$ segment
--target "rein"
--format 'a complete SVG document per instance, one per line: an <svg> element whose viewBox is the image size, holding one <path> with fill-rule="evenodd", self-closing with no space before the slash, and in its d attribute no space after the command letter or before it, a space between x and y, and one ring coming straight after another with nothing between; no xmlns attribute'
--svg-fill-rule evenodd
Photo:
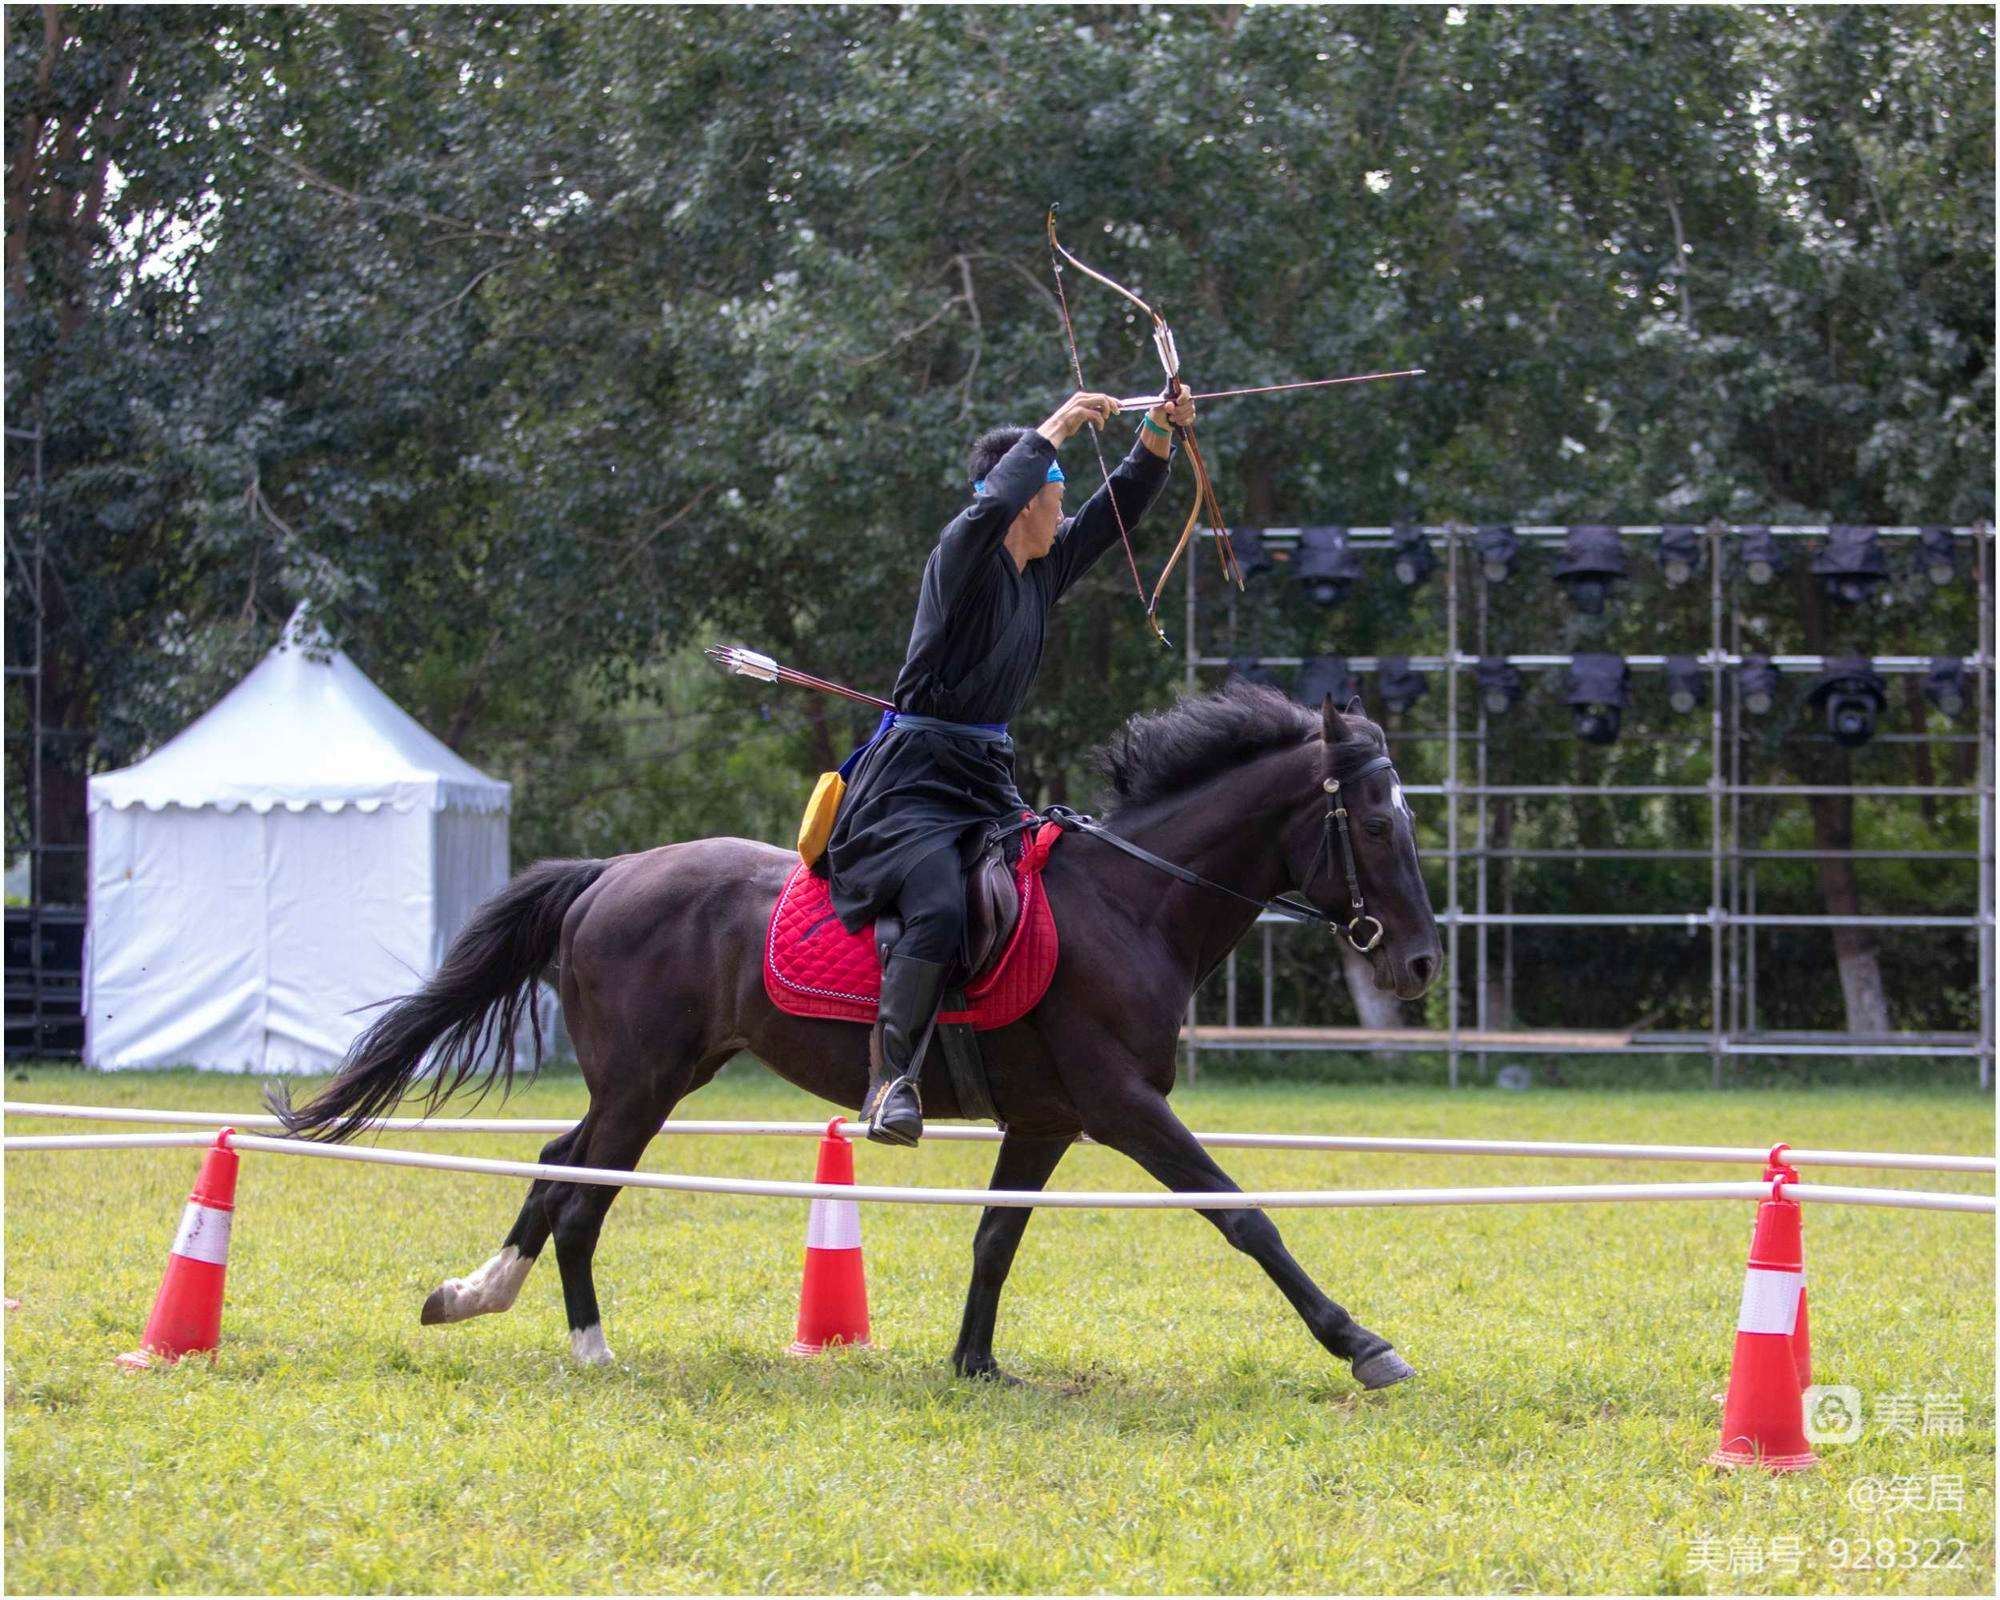
<svg viewBox="0 0 2000 1600"><path fill-rule="evenodd" d="M1094 819L1061 805L1051 806L1046 814L1049 820L1100 839L1125 854L1190 885L1225 894L1241 902L1307 922L1316 922L1345 935L1358 952L1371 952L1385 935L1381 921L1366 911L1351 839L1349 814L1342 796L1343 779L1331 776L1321 782L1327 798L1320 844L1306 878L1305 888L1319 875L1322 862L1329 862L1337 836L1353 914L1346 922L1308 902L1281 895L1260 899L1214 881L1166 859L1112 832ZM1346 782L1353 782L1394 766L1388 754L1378 754L1347 774Z"/></svg>

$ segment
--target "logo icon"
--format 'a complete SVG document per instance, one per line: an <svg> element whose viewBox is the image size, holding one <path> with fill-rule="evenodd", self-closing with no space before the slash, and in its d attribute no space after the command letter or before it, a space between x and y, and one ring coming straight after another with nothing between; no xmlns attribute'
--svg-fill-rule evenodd
<svg viewBox="0 0 2000 1600"><path fill-rule="evenodd" d="M1862 1429L1862 1398L1859 1390L1851 1386L1827 1386L1813 1385L1804 1391L1803 1399L1805 1436L1809 1442L1816 1444L1841 1444L1854 1442L1860 1437Z"/></svg>

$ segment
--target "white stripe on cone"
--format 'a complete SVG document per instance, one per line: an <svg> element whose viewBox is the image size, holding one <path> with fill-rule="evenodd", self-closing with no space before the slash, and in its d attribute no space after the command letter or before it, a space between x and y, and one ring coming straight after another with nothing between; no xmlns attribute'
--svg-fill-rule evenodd
<svg viewBox="0 0 2000 1600"><path fill-rule="evenodd" d="M1737 1332L1791 1336L1795 1331L1800 1296L1804 1283L1804 1272L1776 1270L1754 1266L1747 1270L1737 1326Z"/></svg>
<svg viewBox="0 0 2000 1600"><path fill-rule="evenodd" d="M187 1204L171 1250L175 1256L226 1266L233 1212L211 1208L191 1199Z"/></svg>
<svg viewBox="0 0 2000 1600"><path fill-rule="evenodd" d="M810 1249L859 1249L861 1245L860 1211L858 1203L853 1201L815 1199L810 1205L806 1246Z"/></svg>

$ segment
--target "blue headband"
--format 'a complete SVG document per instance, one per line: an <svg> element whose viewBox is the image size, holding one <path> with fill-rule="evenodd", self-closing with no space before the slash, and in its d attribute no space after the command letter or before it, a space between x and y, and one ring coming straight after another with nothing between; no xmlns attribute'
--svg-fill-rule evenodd
<svg viewBox="0 0 2000 1600"><path fill-rule="evenodd" d="M1058 484L1065 483L1066 479L1058 463L1052 462L1048 470L1045 482ZM975 493L986 493L986 480L982 478L975 481L972 487Z"/></svg>

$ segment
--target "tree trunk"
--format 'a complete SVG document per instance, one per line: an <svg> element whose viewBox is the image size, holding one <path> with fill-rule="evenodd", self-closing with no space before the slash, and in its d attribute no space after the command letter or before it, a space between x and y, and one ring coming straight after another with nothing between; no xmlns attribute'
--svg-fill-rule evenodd
<svg viewBox="0 0 2000 1600"><path fill-rule="evenodd" d="M1849 1033L1879 1035L1891 1031L1889 1010L1872 931L1851 921L1833 929L1834 946L1845 1005ZM1860 915L1860 899L1853 860L1822 853L1817 866L1825 910L1831 916L1853 919ZM1823 852L1853 848L1853 797L1846 795L1810 796L1816 847Z"/></svg>

